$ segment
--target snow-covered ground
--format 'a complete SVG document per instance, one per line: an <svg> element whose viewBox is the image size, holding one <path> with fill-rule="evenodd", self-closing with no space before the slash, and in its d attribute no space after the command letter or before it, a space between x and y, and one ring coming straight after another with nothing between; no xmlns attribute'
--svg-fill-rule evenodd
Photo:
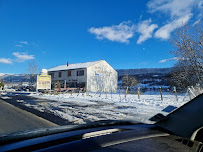
<svg viewBox="0 0 203 152"><path fill-rule="evenodd" d="M126 99L123 93L120 97L119 94L102 94L101 97L99 93L90 93L88 97L86 94L80 94L76 93L72 94L65 94L53 95L43 94L45 95L37 94L31 94L30 96L38 98L35 103L30 103L26 102L24 105L40 110L41 112L48 111L53 113L67 120L76 124L86 123L86 122L109 119L114 120L123 120L121 119L129 120L133 120L146 123L153 123L147 119L149 119L157 113L161 113L165 115L169 113L161 111L165 108L170 105L177 107L179 107L189 101L189 99L187 96L184 100L184 94L178 96L178 102L174 94L167 93L163 93L163 101L161 100L159 92L148 92L142 95L141 95L139 100L137 95L127 95ZM17 101L22 103L25 101ZM42 100L46 98L48 100Z"/></svg>

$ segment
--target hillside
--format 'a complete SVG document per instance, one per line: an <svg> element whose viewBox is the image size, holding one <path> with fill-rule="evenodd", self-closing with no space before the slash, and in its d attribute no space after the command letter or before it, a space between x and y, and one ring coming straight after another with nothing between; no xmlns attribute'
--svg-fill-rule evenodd
<svg viewBox="0 0 203 152"><path fill-rule="evenodd" d="M13 82L11 83L18 82L29 82L31 77L31 75L29 74L0 74L0 79L4 81L5 82ZM35 77L36 79L36 74Z"/></svg>
<svg viewBox="0 0 203 152"><path fill-rule="evenodd" d="M153 90L158 89L161 85L161 87L166 90L171 87L167 79L169 72L173 69L171 68L146 68L144 69L119 69L117 70L118 74L118 86L122 86L122 77L127 74L133 76L138 80L139 84L140 87L141 85L141 89L148 90L152 89Z"/></svg>
<svg viewBox="0 0 203 152"><path fill-rule="evenodd" d="M116 71L118 72L118 76L123 76L127 74L129 75L133 75L146 74L164 74L164 75L169 73L170 72L172 68L144 68L142 69L117 69Z"/></svg>

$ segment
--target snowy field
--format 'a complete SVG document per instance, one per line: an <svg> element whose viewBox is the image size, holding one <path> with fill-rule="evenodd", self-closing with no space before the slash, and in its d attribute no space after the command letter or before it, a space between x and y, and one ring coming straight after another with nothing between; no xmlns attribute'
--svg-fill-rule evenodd
<svg viewBox="0 0 203 152"><path fill-rule="evenodd" d="M161 100L159 92L149 92L140 96L139 100L137 95L128 94L126 99L123 93L120 97L119 94L103 94L102 95L94 93L90 93L88 97L86 94L80 94L76 93L72 94L61 94L57 95L39 94L31 94L32 97L38 98L35 103L23 103L25 101L17 101L22 103L26 106L34 108L42 112L47 111L54 113L54 114L63 118L71 122L76 124L80 124L88 122L111 119L112 120L132 120L147 123L154 123L148 120L148 119L158 113L161 113L165 115L169 113L161 111L165 108L170 105L177 107L179 107L189 101L188 95L184 100L184 94L178 96L178 102L176 99L175 94L163 93L163 101ZM42 100L46 98L48 100Z"/></svg>

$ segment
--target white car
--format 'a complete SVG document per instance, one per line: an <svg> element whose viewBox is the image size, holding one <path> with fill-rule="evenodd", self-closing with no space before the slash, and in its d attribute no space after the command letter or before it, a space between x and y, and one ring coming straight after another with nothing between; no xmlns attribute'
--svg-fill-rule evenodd
<svg viewBox="0 0 203 152"><path fill-rule="evenodd" d="M9 92L15 92L16 90L12 88L6 88L8 89L4 89L4 91Z"/></svg>

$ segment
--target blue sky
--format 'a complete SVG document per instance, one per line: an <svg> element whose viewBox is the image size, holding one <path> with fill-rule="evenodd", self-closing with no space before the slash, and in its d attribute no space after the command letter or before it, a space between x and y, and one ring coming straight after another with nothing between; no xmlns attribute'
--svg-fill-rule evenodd
<svg viewBox="0 0 203 152"><path fill-rule="evenodd" d="M106 60L114 69L143 68L156 68L171 67L175 62L175 58L168 52L172 49L169 40L174 30L186 23L193 25L199 22L202 18L203 2L200 0L141 0L85 0L17 0L0 0L0 63L0 73L26 73L27 66L30 61L35 60L41 68L49 68L68 63L76 63L100 60Z"/></svg>

